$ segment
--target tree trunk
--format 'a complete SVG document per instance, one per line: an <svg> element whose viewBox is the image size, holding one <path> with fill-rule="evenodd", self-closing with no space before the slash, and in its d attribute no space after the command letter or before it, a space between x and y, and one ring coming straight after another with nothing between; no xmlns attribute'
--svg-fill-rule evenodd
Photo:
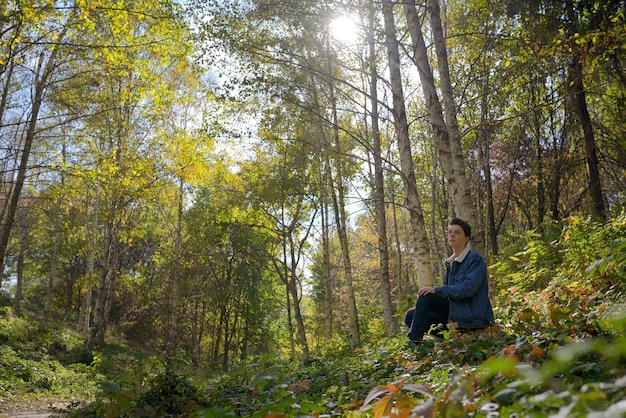
<svg viewBox="0 0 626 418"><path fill-rule="evenodd" d="M345 211L345 195L343 181L342 157L343 153L340 141L337 110L337 106L333 82L331 79L328 83L331 105L332 119L333 145L335 164L336 186L333 185L332 172L329 177L331 182L331 191L336 190L336 193L332 191L333 205L337 229L342 255L346 286L348 317L349 321L348 330L349 347L353 350L360 345L360 334L357 305L353 285L352 268L348 241L346 221L347 217ZM331 58L329 53L328 64L328 76L330 77L332 73Z"/></svg>
<svg viewBox="0 0 626 418"><path fill-rule="evenodd" d="M333 302L334 296L333 285L330 266L330 245L328 211L328 198L325 183L325 175L321 173L320 189L321 197L321 218L323 266L324 298L324 308L325 338L329 341L333 336Z"/></svg>
<svg viewBox="0 0 626 418"><path fill-rule="evenodd" d="M70 17L56 39L56 43L52 47L48 60L45 63L45 57L43 51L40 55L35 74L34 91L32 102L31 114L27 126L26 136L25 136L15 182L9 194L7 211L0 220L0 272L4 271L4 260L6 253L12 227L14 222L19 201L26 177L32 147L36 134L36 130L45 90L48 85L49 78L52 72L56 67L56 59L60 45L61 45L68 29L68 25L72 18Z"/></svg>
<svg viewBox="0 0 626 418"><path fill-rule="evenodd" d="M301 342L301 346L304 354L309 355L309 348L300 303L300 299L298 290L297 273L297 264L292 264L288 288L291 294L291 298L293 299L294 312L294 320L295 318L299 338ZM295 257L292 256L292 263L296 263Z"/></svg>
<svg viewBox="0 0 626 418"><path fill-rule="evenodd" d="M105 341L105 336L114 295L114 285L117 273L119 258L119 244L113 236L109 235L105 243L105 263L104 270L101 274L94 311L93 325L87 343L87 351L91 352L96 347L101 347Z"/></svg>
<svg viewBox="0 0 626 418"><path fill-rule="evenodd" d="M481 114L478 147L480 164L482 168L485 184L485 188L487 207L486 221L487 225L486 242L488 243L490 251L492 255L497 255L499 250L498 248L495 215L495 210L493 202L493 190L491 176L490 147L490 122L488 119L489 110L488 109L488 100L489 72L485 69L482 74L483 78L481 88Z"/></svg>
<svg viewBox="0 0 626 418"><path fill-rule="evenodd" d="M319 178L321 237L322 253L323 257L322 266L324 293L324 334L326 339L329 340L333 337L334 325L334 307L336 283L335 278L331 270L330 247L330 218L329 214L330 210L329 193L333 193L331 186L332 182L330 167L327 150L329 147L326 134L327 124L321 115L323 114L322 107L320 103L318 93L315 87L318 83L315 77L311 76L311 81L314 106L319 117L319 123L317 124L319 141L316 150L319 157L318 174Z"/></svg>
<svg viewBox="0 0 626 418"><path fill-rule="evenodd" d="M373 5L370 10L370 26L368 34L369 49L371 118L374 166L374 201L376 216L378 239L380 291L381 296L386 335L391 336L398 332L398 327L394 317L395 310L392 302L389 269L389 257L385 203L384 178L378 108L378 74L376 68L376 55L374 33L375 29L374 25L376 14Z"/></svg>
<svg viewBox="0 0 626 418"><path fill-rule="evenodd" d="M338 157L337 166L337 196L334 192L332 197L334 214L342 255L345 279L346 289L348 316L349 321L348 326L348 337L350 348L353 350L360 345L360 334L356 301L353 285L352 270L345 220L345 205L344 200L341 169L340 167L340 157ZM334 181L331 180L331 189L335 191ZM337 155L341 155L337 149Z"/></svg>
<svg viewBox="0 0 626 418"><path fill-rule="evenodd" d="M92 210L91 216L89 217L90 227L86 227L86 230L91 230L91 235L88 239L89 243L89 248L87 258L87 270L86 272L87 288L83 297L80 310L78 329L80 331L89 332L90 326L91 308L93 293L93 285L95 269L95 243L97 219L95 215L96 211Z"/></svg>
<svg viewBox="0 0 626 418"><path fill-rule="evenodd" d="M175 235L174 252L172 264L173 268L169 272L170 278L169 288L170 302L170 311L167 338L165 352L166 350L166 359L169 365L173 352L176 346L176 342L178 323L178 311L179 307L178 292L181 265L180 258L182 235L183 202L184 194L184 182L181 177L179 184L176 227Z"/></svg>
<svg viewBox="0 0 626 418"><path fill-rule="evenodd" d="M588 171L588 186L592 202L592 213L595 219L602 221L606 217L604 200L602 190L595 138L591 120L586 101L586 94L584 85L583 62L583 58L579 46L575 45L573 49L569 76L570 82L566 84L569 88L569 93L573 100L579 120L582 126L584 138L585 154ZM575 13L572 0L566 0L566 7L569 20L569 35L572 36L577 32L578 20Z"/></svg>
<svg viewBox="0 0 626 418"><path fill-rule="evenodd" d="M20 314L23 295L23 283L24 267L25 255L28 243L28 223L25 215L23 215L19 217L20 219L20 226L19 249L17 261L16 284L14 307L16 313Z"/></svg>
<svg viewBox="0 0 626 418"><path fill-rule="evenodd" d="M484 250L483 234L481 230L481 223L472 199L471 186L466 173L464 155L461 144L461 136L458 125L457 110L449 67L447 50L440 13L439 0L428 0L428 10L433 34L442 94L443 106L445 113L445 124L447 128L452 160L452 167L455 179L456 189L451 189L453 199L458 215L473 225L475 231L472 242L475 247ZM417 29L413 24L413 32ZM414 2L412 9L415 10Z"/></svg>
<svg viewBox="0 0 626 418"><path fill-rule="evenodd" d="M289 288L289 284L287 278L288 276L286 272L283 276L283 279L285 283L285 291L287 314L287 322L289 338L290 352L290 356L292 359L295 355L295 341L292 314L291 293ZM286 264L285 267L286 270Z"/></svg>
<svg viewBox="0 0 626 418"><path fill-rule="evenodd" d="M394 237L394 243L397 269L396 273L397 281L397 286L398 300L401 301L408 296L408 292L410 285L408 275L404 270L402 246L400 242L397 207L395 185L392 179L389 180L390 186L388 189L390 192L390 203L392 212L392 216Z"/></svg>
<svg viewBox="0 0 626 418"><path fill-rule="evenodd" d="M393 101L393 113L401 164L401 174L406 193L406 200L409 211L413 237L417 256L418 283L420 287L434 285L432 269L429 244L424 221L424 216L419 195L417 188L410 142L408 125L404 101L404 96L401 78L399 50L393 14L393 6L391 2L384 2L382 8L384 17L385 33L385 41L387 50Z"/></svg>
<svg viewBox="0 0 626 418"><path fill-rule="evenodd" d="M44 321L48 321L49 319L51 307L52 296L54 285L54 280L57 273L57 267L60 245L60 227L61 229L60 213L55 213L56 220L55 224L54 243L53 252L51 255L49 271L48 271L46 299L44 311ZM54 211L60 210L61 205L58 199L53 210Z"/></svg>
<svg viewBox="0 0 626 418"><path fill-rule="evenodd" d="M480 231L481 225L478 219L471 196L471 190L465 171L465 164L461 147L460 135L456 118L456 111L447 62L447 53L440 20L438 2L433 2L430 8L431 23L433 28L440 72L442 77L441 81L447 118L444 118L443 109L436 90L433 73L429 62L421 25L414 1L405 1L404 6L413 47L414 56L413 58L419 74L430 124L433 128L435 141L447 182L455 216L462 217L475 227L476 231L473 243L478 249L483 249L483 239Z"/></svg>

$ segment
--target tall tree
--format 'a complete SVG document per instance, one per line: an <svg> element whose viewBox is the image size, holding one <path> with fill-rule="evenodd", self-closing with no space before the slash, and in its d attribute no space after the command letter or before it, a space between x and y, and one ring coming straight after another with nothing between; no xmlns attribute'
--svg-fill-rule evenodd
<svg viewBox="0 0 626 418"><path fill-rule="evenodd" d="M431 27L435 41L440 80L442 86L443 108L436 88L434 75L430 64L420 18L413 0L404 2L404 8L412 41L413 53L413 59L418 70L430 123L435 133L435 140L439 153L456 214L465 219L479 230L482 224L478 220L465 170L465 160L462 152L461 139L456 116L457 112L448 65L447 53L441 21L438 0L430 0L428 5ZM480 249L483 245L483 238L481 233L477 233L473 242ZM445 118L443 111L445 107Z"/></svg>
<svg viewBox="0 0 626 418"><path fill-rule="evenodd" d="M373 191L377 225L379 262L380 292L382 301L385 329L388 336L396 334L398 330L398 326L394 318L395 311L391 296L391 289L389 267L389 247L388 242L386 206L381 138L379 124L378 73L376 64L378 60L376 52L375 36L376 30L375 22L378 15L372 2L370 9L368 33L370 75L369 76L370 87L371 119L372 152L374 160L374 186Z"/></svg>
<svg viewBox="0 0 626 418"><path fill-rule="evenodd" d="M393 100L393 114L401 165L401 175L405 188L407 207L409 211L414 242L416 248L419 286L432 286L434 282L428 238L426 231L423 211L416 181L405 105L400 64L400 57L393 10L393 3L385 2L382 6L385 30L385 43L387 52Z"/></svg>
<svg viewBox="0 0 626 418"><path fill-rule="evenodd" d="M63 54L68 51L64 42L70 28L75 22L76 12L72 11L67 15L56 12L53 5L49 5L35 12L36 5L28 3L11 16L17 16L9 33L10 40L4 47L8 49L7 53L9 60L3 62L2 70L8 74L2 95L2 105L0 109L0 120L3 119L7 97L13 87L10 83L15 65L14 60L23 60L33 66L29 71L32 78L32 88L30 100L31 106L25 114L28 118L23 121L13 121L15 126L25 126L24 130L15 133L19 147L16 154L19 161L16 168L15 181L9 184L6 191L7 197L0 211L0 271L4 271L4 260L19 201L28 171L34 141L38 133L41 111L44 107L45 93L55 81L55 74L60 67L59 61L64 59ZM17 56L17 50L28 44L35 46L23 49L31 56Z"/></svg>
<svg viewBox="0 0 626 418"><path fill-rule="evenodd" d="M592 211L595 218L599 220L606 219L605 206L600 174L596 143L593 127L587 104L587 96L585 87L583 69L584 61L582 49L575 40L579 32L579 24L578 17L575 11L573 0L565 0L565 6L568 22L566 26L566 32L573 41L570 71L568 75L569 76L568 91L574 103L576 114L582 126L588 175L588 187L592 202Z"/></svg>
<svg viewBox="0 0 626 418"><path fill-rule="evenodd" d="M106 48L83 50L83 60L75 65L90 63L92 71L74 79L74 90L59 93L59 102L72 104L73 110L83 112L84 118L82 131L91 141L82 141L81 146L92 160L80 161L87 167L79 170L96 193L92 194L101 224L101 246L97 251L101 269L96 295L92 327L87 346L89 350L104 343L107 326L115 299L115 290L121 274L120 267L128 263L129 250L143 233L137 228L146 209L157 193L157 187L164 179L159 167L164 157L160 152L165 146L154 132L167 110L166 105L173 93L167 77L177 67L171 66L187 54L183 25L175 20L176 5L147 0L135 4L133 9L87 8L83 10L82 18L93 25L96 31L86 30L82 35L93 45L107 45ZM89 102L77 100L76 91L89 98ZM84 95L85 90L90 90L89 95Z"/></svg>

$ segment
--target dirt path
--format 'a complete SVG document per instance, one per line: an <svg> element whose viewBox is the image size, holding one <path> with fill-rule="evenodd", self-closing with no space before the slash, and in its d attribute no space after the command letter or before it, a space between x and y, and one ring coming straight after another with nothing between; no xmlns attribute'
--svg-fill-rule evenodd
<svg viewBox="0 0 626 418"><path fill-rule="evenodd" d="M0 399L0 418L41 418L60 417L63 415L53 411L65 408L70 403L66 400L53 400L47 399L28 401L23 401L18 403Z"/></svg>

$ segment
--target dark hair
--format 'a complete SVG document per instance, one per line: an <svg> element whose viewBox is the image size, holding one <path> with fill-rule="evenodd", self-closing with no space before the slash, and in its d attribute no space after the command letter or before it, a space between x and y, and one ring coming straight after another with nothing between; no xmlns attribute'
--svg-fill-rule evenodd
<svg viewBox="0 0 626 418"><path fill-rule="evenodd" d="M471 238L471 226L465 221L459 218L454 218L449 221L449 225L457 225L461 226L466 236Z"/></svg>

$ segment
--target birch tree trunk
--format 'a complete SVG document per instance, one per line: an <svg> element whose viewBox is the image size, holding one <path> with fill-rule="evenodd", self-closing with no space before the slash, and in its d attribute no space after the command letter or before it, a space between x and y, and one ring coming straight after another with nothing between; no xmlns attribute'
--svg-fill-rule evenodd
<svg viewBox="0 0 626 418"><path fill-rule="evenodd" d="M437 0L429 0L429 7L431 22L436 48L446 117L444 118L443 108L438 96L434 80L434 75L428 59L427 50L422 31L422 27L414 1L404 1L404 7L406 15L414 53L413 59L418 70L430 123L434 131L436 143L447 182L451 198L456 215L466 220L477 230L472 243L478 248L484 251L481 227L472 199L471 191L465 170L465 162L462 151L454 98L447 60L447 52L439 13L439 4Z"/></svg>
<svg viewBox="0 0 626 418"><path fill-rule="evenodd" d="M393 113L401 164L401 173L406 195L406 200L410 215L410 219L417 257L418 282L420 287L434 285L431 261L429 243L425 227L424 217L419 194L417 188L410 142L408 125L406 114L400 68L400 58L393 13L393 3L384 1L382 8L384 17L385 33L385 41L387 50L393 101Z"/></svg>
<svg viewBox="0 0 626 418"><path fill-rule="evenodd" d="M389 269L389 253L387 235L386 211L381 139L379 127L378 98L378 76L376 68L376 52L374 34L376 13L372 4L370 11L370 26L368 34L370 75L371 118L374 166L374 188L373 192L377 226L378 240L379 266L380 290L386 334L390 337L398 332L398 326L394 318L395 309L392 302Z"/></svg>

